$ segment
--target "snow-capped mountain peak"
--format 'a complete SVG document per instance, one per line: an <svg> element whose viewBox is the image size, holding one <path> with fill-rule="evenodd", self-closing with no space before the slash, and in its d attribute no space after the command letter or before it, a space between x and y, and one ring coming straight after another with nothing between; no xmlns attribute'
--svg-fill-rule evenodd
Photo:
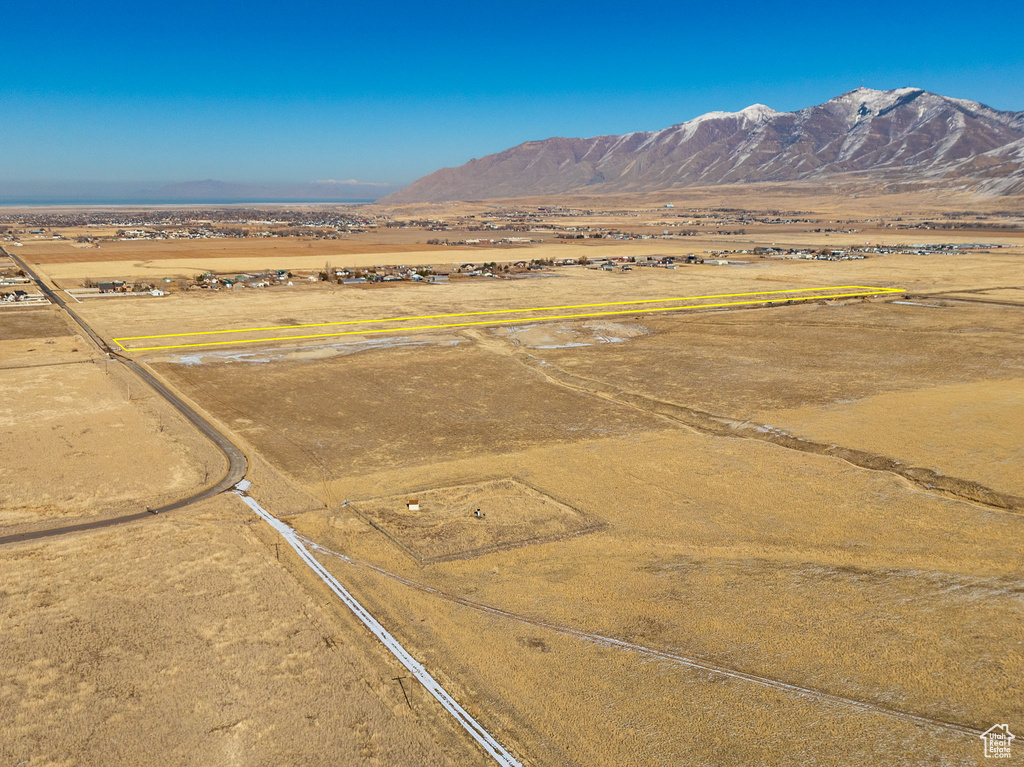
<svg viewBox="0 0 1024 767"><path fill-rule="evenodd" d="M384 200L402 202L555 194L585 190L589 194L658 191L689 186L809 180L837 177L964 186L1001 193L1024 189L1024 165L1019 148L1024 136L1024 112L1002 112L973 101L948 97L911 87L883 91L860 87L821 104L792 112L779 112L758 103L736 112L710 112L660 131L581 139L563 138L532 141L459 167L439 170Z"/></svg>

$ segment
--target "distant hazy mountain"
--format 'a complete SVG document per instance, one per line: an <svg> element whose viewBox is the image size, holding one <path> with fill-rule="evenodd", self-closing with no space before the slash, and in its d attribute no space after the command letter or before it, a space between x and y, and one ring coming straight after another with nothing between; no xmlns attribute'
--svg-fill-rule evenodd
<svg viewBox="0 0 1024 767"><path fill-rule="evenodd" d="M890 183L927 183L998 193L1024 193L1024 112L997 111L979 103L937 95L915 88L882 91L860 88L819 105L786 114L758 104L734 113L713 112L660 131L588 138L556 138L529 142L457 167L438 170L380 201L387 203L491 198L581 192L589 194L659 191L691 186L845 178Z"/></svg>
<svg viewBox="0 0 1024 767"><path fill-rule="evenodd" d="M328 180L292 185L264 185L233 183L214 180L204 180L169 184L145 194L161 199L216 200L294 200L329 201L374 200L397 189L398 185L371 183L360 183L354 180L339 181Z"/></svg>
<svg viewBox="0 0 1024 767"><path fill-rule="evenodd" d="M0 178L0 204L151 204L164 202L171 203L216 203L278 201L315 201L338 202L374 200L398 189L398 185L361 182L328 180L296 184L264 185L233 183L211 180L185 182L145 187L137 182L101 182L69 181L65 182L15 181Z"/></svg>

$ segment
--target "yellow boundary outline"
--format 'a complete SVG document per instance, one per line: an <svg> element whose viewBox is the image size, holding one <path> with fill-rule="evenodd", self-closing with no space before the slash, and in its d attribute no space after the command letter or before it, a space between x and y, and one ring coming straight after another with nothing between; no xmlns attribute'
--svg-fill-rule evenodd
<svg viewBox="0 0 1024 767"><path fill-rule="evenodd" d="M648 303L660 303L707 298L719 298L806 292L821 290L844 290L850 288L869 290L892 291L897 289L875 288L871 286L845 285L828 287L712 295L658 299L650 299L575 305L564 305L518 309L497 310L389 318L289 325L181 333L115 338L114 341L127 340L142 340L147 339L261 331L296 328L362 324L456 317L514 313L529 311L539 311L625 305Z"/></svg>
<svg viewBox="0 0 1024 767"><path fill-rule="evenodd" d="M854 297L904 292L902 288L879 288L864 286L849 285L828 287L656 299L645 299L629 301L485 311L333 322L237 329L114 338L113 341L125 351L144 351L254 343L273 341L306 339L475 326L493 324L492 320L373 330L364 330L240 340L203 342L147 347L127 348L120 342L161 338L178 338L219 334L266 331L284 329L322 327L345 325L364 325L374 323L545 311L562 309L585 308L685 301L699 299L785 294L823 290L844 290L850 288L859 288L866 292L808 296L781 299L744 301L682 306L663 307L511 319L499 321L503 324L634 314L769 303Z"/></svg>

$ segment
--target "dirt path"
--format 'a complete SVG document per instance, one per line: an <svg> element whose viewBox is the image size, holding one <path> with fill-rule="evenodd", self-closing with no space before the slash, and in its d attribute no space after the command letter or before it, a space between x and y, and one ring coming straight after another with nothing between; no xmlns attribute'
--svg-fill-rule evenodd
<svg viewBox="0 0 1024 767"><path fill-rule="evenodd" d="M565 626L508 611L489 605L462 598L391 572L366 562L358 561L324 547L305 537L297 536L315 551L354 566L364 567L404 585L471 609L582 639L604 646L612 646L708 672L835 704L866 710L916 723L932 726L972 736L980 736L983 731L969 725L923 716L869 701L846 697L727 667L699 658L695 658Z"/></svg>
<svg viewBox="0 0 1024 767"><path fill-rule="evenodd" d="M1024 497L999 492L972 480L946 476L930 469L906 465L894 459L865 451L804 439L767 425L732 419L623 389L605 382L569 373L505 341L478 330L467 330L462 333L478 343L481 348L509 357L538 373L554 384L644 411L704 435L758 440L802 452L837 458L861 468L891 473L909 482L916 490L979 504L991 509L1024 514Z"/></svg>

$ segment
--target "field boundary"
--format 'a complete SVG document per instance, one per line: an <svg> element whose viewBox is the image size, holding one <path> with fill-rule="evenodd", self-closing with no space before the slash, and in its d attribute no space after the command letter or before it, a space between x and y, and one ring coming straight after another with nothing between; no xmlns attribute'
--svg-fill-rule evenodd
<svg viewBox="0 0 1024 767"><path fill-rule="evenodd" d="M610 528L609 522L593 514L586 512L567 502L516 477L510 475L410 491L386 496L376 496L353 502L347 502L341 507L352 510L358 517L384 536L400 550L422 567L437 563L472 559L492 553L568 540ZM386 529L368 514L359 509L359 505L387 498L422 495L429 492L477 487L485 483L508 480L569 509L580 517L582 526L559 533L538 535L435 555L425 555L400 539L397 535Z"/></svg>
<svg viewBox="0 0 1024 767"><path fill-rule="evenodd" d="M149 351L244 344L344 336L429 330L487 325L504 325L531 322L714 308L748 305L785 303L883 295L906 292L901 288L888 288L852 285L822 287L653 299L640 299L624 301L511 309L487 310L441 314L318 323L188 332L114 338L113 342L124 351ZM362 325L463 317L503 315L590 308L599 308L658 303L660 304L696 300L758 296L774 296L823 291L850 291L856 291L823 295L771 298L688 305L650 307L556 315L483 320L405 327L353 330L290 336L273 336L251 339L195 342L137 347L127 347L123 342L242 333L263 333L268 331Z"/></svg>

